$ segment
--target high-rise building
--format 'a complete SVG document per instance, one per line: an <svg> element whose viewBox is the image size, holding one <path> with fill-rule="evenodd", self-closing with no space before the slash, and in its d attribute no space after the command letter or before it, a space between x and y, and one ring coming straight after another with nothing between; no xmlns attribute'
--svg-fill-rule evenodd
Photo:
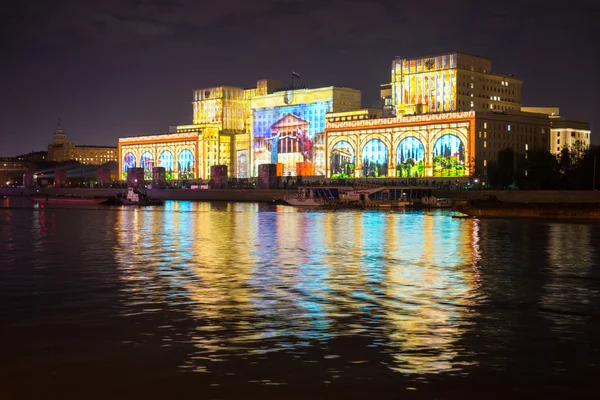
<svg viewBox="0 0 600 400"><path fill-rule="evenodd" d="M391 82L389 86L383 84L381 91L385 109L390 113L398 116L459 111L498 111L519 110L521 106L521 89L522 81L509 74L501 74L493 73L490 59L459 53L451 53L437 56L410 58L396 57L392 63Z"/></svg>

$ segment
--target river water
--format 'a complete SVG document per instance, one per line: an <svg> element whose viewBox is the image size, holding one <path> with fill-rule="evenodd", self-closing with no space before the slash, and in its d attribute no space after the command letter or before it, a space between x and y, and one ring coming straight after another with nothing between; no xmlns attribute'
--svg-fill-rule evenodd
<svg viewBox="0 0 600 400"><path fill-rule="evenodd" d="M322 211L253 203L166 202L164 206L143 208L32 206L25 198L0 199L0 315L1 385L6 398L386 398L492 398L585 397L595 395L600 387L600 227L598 223L494 219L452 219L449 212L359 211Z"/></svg>

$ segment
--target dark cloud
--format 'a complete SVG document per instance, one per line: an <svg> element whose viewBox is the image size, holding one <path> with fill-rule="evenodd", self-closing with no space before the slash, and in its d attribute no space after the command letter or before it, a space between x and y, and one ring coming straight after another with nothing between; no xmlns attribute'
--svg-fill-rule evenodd
<svg viewBox="0 0 600 400"><path fill-rule="evenodd" d="M288 79L290 70L301 71L303 83L311 86L336 85L362 89L364 104L377 101L379 84L388 81L393 56L414 56L460 51L492 58L494 71L513 74L525 80L524 103L559 105L565 114L588 119L597 127L597 75L595 63L599 55L595 38L600 1L511 1L492 3L473 0L439 1L399 0L218 0L212 2L188 0L108 0L93 2L70 0L26 0L0 5L0 42L3 46L2 76L6 78L0 103L3 125L0 132L0 156L46 147L57 118L61 115L70 136L77 142L115 144L119 136L165 131L169 124L188 123L191 118L190 98L192 88L223 84L250 86L258 79L268 77Z"/></svg>

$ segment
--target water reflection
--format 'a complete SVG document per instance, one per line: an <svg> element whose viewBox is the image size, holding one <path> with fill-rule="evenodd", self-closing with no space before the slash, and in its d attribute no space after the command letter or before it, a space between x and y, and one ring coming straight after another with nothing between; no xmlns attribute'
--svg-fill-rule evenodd
<svg viewBox="0 0 600 400"><path fill-rule="evenodd" d="M362 336L366 347L390 356L389 369L412 373L437 372L463 369L466 364L453 361L461 350L458 340L471 323L470 307L478 296L478 220L454 220L443 214L369 212L309 212L281 206L261 213L257 204L167 202L164 209L134 209L118 212L116 227L118 243L115 253L125 283L123 316L152 314L160 310L163 304L192 320L184 339L172 337L182 332L171 326L162 327L163 341L183 340L193 343L197 349L187 360L196 370L210 372L214 362L232 357L273 352L302 353L308 346L331 347L337 338ZM342 357L333 350L325 350L329 358Z"/></svg>

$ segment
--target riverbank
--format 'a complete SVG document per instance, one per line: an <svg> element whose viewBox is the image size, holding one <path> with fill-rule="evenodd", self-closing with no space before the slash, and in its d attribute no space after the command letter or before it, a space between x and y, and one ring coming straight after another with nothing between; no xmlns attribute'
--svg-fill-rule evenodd
<svg viewBox="0 0 600 400"><path fill-rule="evenodd" d="M460 200L467 201L482 201L493 199L507 203L530 204L600 204L600 192L586 191L480 191L473 190L457 191L451 191L439 189L432 189L432 195L439 199L444 198L456 201ZM296 190L272 189L220 189L198 190L174 189L147 189L148 194L154 198L166 200L217 201L266 202L283 199L285 196L296 193ZM114 196L119 193L126 193L126 189L120 188L0 188L0 196L29 196L36 193L40 193L52 195L75 196Z"/></svg>
<svg viewBox="0 0 600 400"><path fill-rule="evenodd" d="M170 189L149 189L145 192L152 198L164 200L216 201L257 202L270 202L282 199L287 194L296 192L287 190L253 189L224 189L202 190ZM33 194L47 194L51 196L71 196L94 197L100 196L113 197L120 193L125 195L128 189L120 188L42 188L38 189L30 188L0 188L0 196L30 196Z"/></svg>

